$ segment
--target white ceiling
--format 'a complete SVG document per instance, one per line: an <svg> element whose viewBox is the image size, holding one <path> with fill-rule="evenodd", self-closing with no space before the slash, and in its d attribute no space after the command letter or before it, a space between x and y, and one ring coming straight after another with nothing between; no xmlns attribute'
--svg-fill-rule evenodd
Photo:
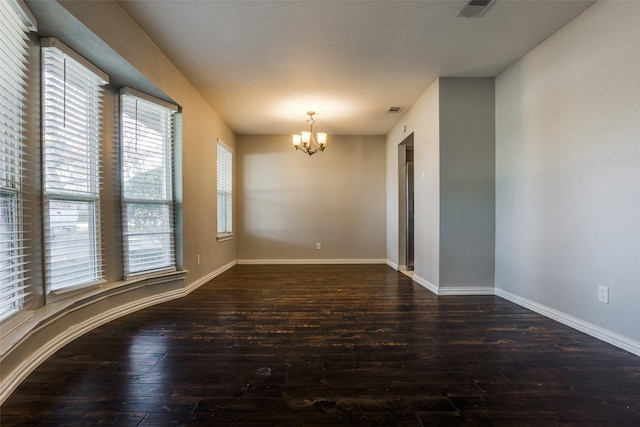
<svg viewBox="0 0 640 427"><path fill-rule="evenodd" d="M307 110L316 110L317 130L346 135L384 135L402 115L387 113L390 106L409 108L438 76L494 77L594 3L590 0L497 0L482 18L455 17L465 0L414 1L392 0L330 1L308 0L287 1L199 0L119 0L120 4L201 93L234 131L240 134L283 134L296 132L303 128Z"/></svg>

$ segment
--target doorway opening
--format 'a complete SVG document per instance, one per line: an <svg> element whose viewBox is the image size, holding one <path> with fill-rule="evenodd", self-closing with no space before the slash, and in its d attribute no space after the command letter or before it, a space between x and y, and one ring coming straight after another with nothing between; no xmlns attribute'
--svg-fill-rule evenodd
<svg viewBox="0 0 640 427"><path fill-rule="evenodd" d="M399 250L399 270L411 272L414 268L414 159L414 134L412 133L398 145L398 172L399 228L398 238Z"/></svg>

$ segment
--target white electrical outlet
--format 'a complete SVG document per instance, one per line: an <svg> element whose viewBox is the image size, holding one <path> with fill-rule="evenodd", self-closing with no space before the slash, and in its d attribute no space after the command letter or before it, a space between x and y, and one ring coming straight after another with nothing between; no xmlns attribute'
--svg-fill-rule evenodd
<svg viewBox="0 0 640 427"><path fill-rule="evenodd" d="M318 242L316 244L316 249L320 250L321 248L321 244L322 243Z"/></svg>
<svg viewBox="0 0 640 427"><path fill-rule="evenodd" d="M598 298L599 302L605 303L608 304L609 302L609 288L605 286L599 286L598 291Z"/></svg>

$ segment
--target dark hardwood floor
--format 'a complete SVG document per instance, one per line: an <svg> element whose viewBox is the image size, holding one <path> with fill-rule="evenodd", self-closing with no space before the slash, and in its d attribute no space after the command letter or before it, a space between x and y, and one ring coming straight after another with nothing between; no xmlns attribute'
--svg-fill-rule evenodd
<svg viewBox="0 0 640 427"><path fill-rule="evenodd" d="M589 426L640 426L640 358L496 297L437 297L386 265L255 266L241 265L229 270L185 298L143 310L104 325L69 344L35 370L1 407L0 425L83 425L155 426L184 425L288 425L495 426L562 425Z"/></svg>

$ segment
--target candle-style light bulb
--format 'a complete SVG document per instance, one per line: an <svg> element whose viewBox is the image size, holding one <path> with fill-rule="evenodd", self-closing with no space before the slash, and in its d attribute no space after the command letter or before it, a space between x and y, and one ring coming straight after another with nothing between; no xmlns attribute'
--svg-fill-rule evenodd
<svg viewBox="0 0 640 427"><path fill-rule="evenodd" d="M310 142L311 134L311 133L306 131L302 131L301 134L302 143L304 146L308 146Z"/></svg>
<svg viewBox="0 0 640 427"><path fill-rule="evenodd" d="M323 132L320 132L316 134L317 138L317 141L320 146L323 147L326 145L327 139L327 134Z"/></svg>

